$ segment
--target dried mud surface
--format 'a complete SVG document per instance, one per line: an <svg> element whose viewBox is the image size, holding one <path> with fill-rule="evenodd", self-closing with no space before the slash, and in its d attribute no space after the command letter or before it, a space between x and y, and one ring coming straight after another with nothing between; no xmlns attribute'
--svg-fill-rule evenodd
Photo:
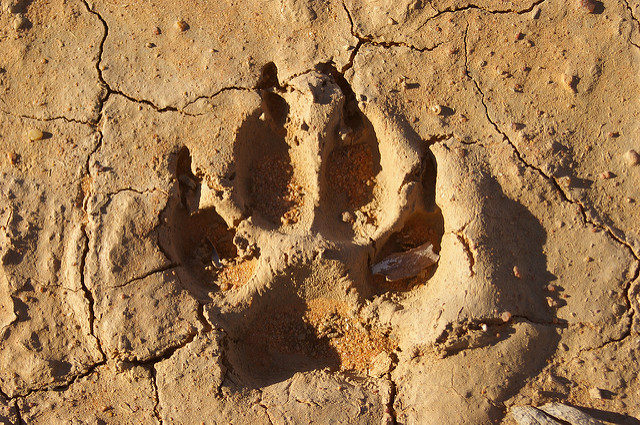
<svg viewBox="0 0 640 425"><path fill-rule="evenodd" d="M513 424L512 407L559 402L579 407L606 424L640 424L640 57L640 1L518 0L508 2L452 0L267 0L206 2L85 0L0 0L0 424L291 424L314 423L401 424ZM380 260L430 243L439 257L437 264L392 282L370 271Z"/></svg>

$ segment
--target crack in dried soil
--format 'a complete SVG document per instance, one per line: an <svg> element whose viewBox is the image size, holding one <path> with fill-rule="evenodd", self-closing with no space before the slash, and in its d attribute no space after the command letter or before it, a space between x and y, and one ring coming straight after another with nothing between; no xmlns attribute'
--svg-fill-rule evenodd
<svg viewBox="0 0 640 425"><path fill-rule="evenodd" d="M637 24L638 26L637 30L640 32L640 21L635 15L628 1L629 0L622 0L626 8L629 12L631 17L631 20ZM629 39L630 44L631 44L637 48L640 49L640 45L639 45L634 42L630 40ZM633 29L632 32L633 34Z"/></svg>
<svg viewBox="0 0 640 425"><path fill-rule="evenodd" d="M421 48L405 42L376 40L374 35L369 34L365 35L359 34L355 29L354 21L351 14L343 0L342 3L343 8L347 14L351 29L351 35L357 38L358 42L355 47L352 53L348 64L343 68L342 72L344 72L351 67L360 47L364 44L372 45L387 48L400 46L408 48L414 51L422 52L431 51L443 44L444 42L437 43L430 47L425 47Z"/></svg>
<svg viewBox="0 0 640 425"><path fill-rule="evenodd" d="M97 72L100 85L105 89L106 93L103 97L98 100L99 112L98 116L101 117L104 105L111 94L117 94L132 102L147 105L156 111L161 113L166 112L176 112L186 116L199 116L204 114L191 114L184 111L185 108L201 99L211 99L220 94L226 91L233 90L253 90L255 89L233 86L225 87L210 95L199 96L195 99L189 102L182 108L177 108L172 106L160 107L147 99L139 99L122 91L112 87L105 79L101 68L101 64L103 59L104 47L106 41L109 33L109 27L107 21L96 11L91 8L86 0L82 0L88 12L96 16L102 24L104 31L103 36L99 44L97 59L95 68ZM100 121L99 117L96 123Z"/></svg>
<svg viewBox="0 0 640 425"><path fill-rule="evenodd" d="M84 223L82 229L83 236L85 240L84 247L80 262L80 283L84 296L88 303L89 317L89 327L90 335L96 339L98 349L102 357L103 361L106 357L100 340L95 332L95 313L94 308L95 302L93 294L86 285L84 278L85 274L86 258L89 252L89 239Z"/></svg>
<svg viewBox="0 0 640 425"><path fill-rule="evenodd" d="M14 400L13 405L14 407L16 412L17 420L18 420L16 425L26 425L26 423L23 419L18 405Z"/></svg>
<svg viewBox="0 0 640 425"><path fill-rule="evenodd" d="M62 120L68 123L72 123L84 125L90 125L93 124L89 121L85 121L72 118L69 118L65 116L45 117L40 117L32 116L24 114L15 114L8 111L2 110L0 108L0 113L4 114L4 115L16 118L27 119L36 121L41 122L49 122Z"/></svg>
<svg viewBox="0 0 640 425"><path fill-rule="evenodd" d="M160 273L175 269L182 265L178 263L170 263L170 264L160 267L151 270L141 275L142 276L135 277L119 285L108 287L113 289L118 288L123 288L131 284L142 280L150 276Z"/></svg>
<svg viewBox="0 0 640 425"><path fill-rule="evenodd" d="M87 367L84 371L72 376L64 382L57 383L46 385L40 388L33 388L23 393L6 399L13 401L14 400L25 399L35 393L54 391L65 391L79 379L91 375L97 368L106 364L106 360L102 360Z"/></svg>
<svg viewBox="0 0 640 425"><path fill-rule="evenodd" d="M164 423L161 417L160 412L161 409L159 397L159 392L157 384L157 372L155 368L155 363L149 367L151 378L151 384L153 389L154 399L154 405L153 409L154 415L159 424L163 425Z"/></svg>
<svg viewBox="0 0 640 425"><path fill-rule="evenodd" d="M433 20L438 18L443 15L449 13L453 14L470 10L478 10L490 14L519 14L519 15L531 12L536 7L545 2L547 0L536 0L527 8L521 10L505 9L487 9L474 4L470 4L466 6L446 9L442 10L438 10L434 8L436 14L430 17L414 31L417 32L428 23Z"/></svg>
<svg viewBox="0 0 640 425"><path fill-rule="evenodd" d="M453 233L457 238L461 244L462 244L469 261L469 267L470 275L473 276L475 275L475 269L474 269L476 261L475 256L471 248L469 239L467 237L464 232L469 223L467 223L458 230Z"/></svg>

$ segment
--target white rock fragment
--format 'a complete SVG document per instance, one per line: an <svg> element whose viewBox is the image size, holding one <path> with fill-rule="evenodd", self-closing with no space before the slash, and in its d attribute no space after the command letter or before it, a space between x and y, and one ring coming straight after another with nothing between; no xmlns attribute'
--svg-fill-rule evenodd
<svg viewBox="0 0 640 425"><path fill-rule="evenodd" d="M577 408L558 403L549 403L537 408L556 418L570 423L573 425L604 425L602 422L593 418Z"/></svg>
<svg viewBox="0 0 640 425"><path fill-rule="evenodd" d="M372 267L372 273L384 275L387 281L395 281L406 278L415 276L425 269L437 263L440 255L434 254L432 242L428 242L405 252L391 254Z"/></svg>
<svg viewBox="0 0 640 425"><path fill-rule="evenodd" d="M510 411L512 416L518 425L561 425L561 423L550 417L542 411L532 406L519 406L514 408Z"/></svg>

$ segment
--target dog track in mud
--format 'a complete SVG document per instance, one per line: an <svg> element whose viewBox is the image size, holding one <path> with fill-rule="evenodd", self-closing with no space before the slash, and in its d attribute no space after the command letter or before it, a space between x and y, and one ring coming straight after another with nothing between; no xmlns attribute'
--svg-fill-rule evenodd
<svg viewBox="0 0 640 425"><path fill-rule="evenodd" d="M372 124L360 110L350 87L334 67L326 64L285 84L278 82L276 65L268 64L258 86L261 92L261 107L247 116L238 129L233 149L233 161L222 176L209 176L206 169L192 170L185 148L178 154L178 182L181 204L169 215L168 225L181 240L164 249L185 268L191 277L183 281L199 282L201 298L206 301L205 310L215 329L224 329L230 350L227 359L235 376L234 382L245 382L248 388L260 388L289 379L296 373L327 368L366 374L375 358L383 353L391 357L396 346L391 328L364 323L359 312L363 301L391 293L400 294L426 284L437 266L432 267L417 276L396 282L386 282L370 272L370 259L408 250L430 241L438 252L444 228L441 214L435 203L435 161L427 150L415 155L407 175L399 175L393 165L400 155L378 138ZM216 178L228 182L224 190L242 213L242 219L230 228L211 206L197 211L199 187ZM330 282L310 282L313 269L325 267L323 256L343 270L342 290L353 294L345 299ZM389 217L382 207L387 196L402 196L399 191L410 182L414 187L414 200L407 210L395 211L396 218ZM220 283L230 269L248 261L252 262L250 270L238 273L245 282ZM238 260L238 254L249 245L256 247L260 255ZM320 111L307 122L302 108L316 108ZM203 293L217 286L218 295ZM237 301L250 293L248 303ZM280 236L275 241L271 235L275 230ZM384 154L389 168L382 167ZM237 306L215 307L237 302ZM214 266L219 260L222 264L218 271ZM241 240L245 247L235 247Z"/></svg>
<svg viewBox="0 0 640 425"><path fill-rule="evenodd" d="M269 4L217 5L178 10L165 1L160 15L143 2L121 10L114 2L57 1L11 3L0 12L6 61L0 63L0 84L4 90L0 222L1 276L0 418L17 423L89 422L190 423L201 416L234 423L327 422L442 423L447 420L509 424L510 407L560 401L632 414L629 400L639 387L624 359L636 358L638 276L635 169L621 159L634 148L637 59L627 54L637 48L637 6L631 2L526 1L505 9L489 1L470 4L403 2L392 5L330 0L322 5L289 0ZM409 277L390 271L398 257L422 268ZM55 70L69 67L75 79L56 78ZM588 398L591 393L606 394L606 400Z"/></svg>

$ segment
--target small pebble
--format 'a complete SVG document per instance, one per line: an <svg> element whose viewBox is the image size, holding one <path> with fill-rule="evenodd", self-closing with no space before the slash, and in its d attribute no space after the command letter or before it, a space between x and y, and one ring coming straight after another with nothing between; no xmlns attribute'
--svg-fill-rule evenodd
<svg viewBox="0 0 640 425"><path fill-rule="evenodd" d="M518 32L515 37L516 40L522 40L524 38L524 34L522 32Z"/></svg>
<svg viewBox="0 0 640 425"><path fill-rule="evenodd" d="M175 24L175 28L180 31L183 32L189 29L189 25L183 20L177 20Z"/></svg>
<svg viewBox="0 0 640 425"><path fill-rule="evenodd" d="M513 273L515 277L519 279L522 278L522 274L518 267L516 266L514 266L513 269Z"/></svg>
<svg viewBox="0 0 640 425"><path fill-rule="evenodd" d="M589 390L589 394L591 398L596 399L602 399L604 398L604 394L602 389L595 387L594 387Z"/></svg>
<svg viewBox="0 0 640 425"><path fill-rule="evenodd" d="M41 140L44 138L44 134L41 130L37 129L31 129L27 131L26 136L28 140L33 141Z"/></svg>
<svg viewBox="0 0 640 425"><path fill-rule="evenodd" d="M546 297L546 300L549 307L554 308L558 306L558 305L557 301L550 297Z"/></svg>
<svg viewBox="0 0 640 425"><path fill-rule="evenodd" d="M601 173L600 176L603 179L610 179L614 177L614 174L612 172L608 171Z"/></svg>
<svg viewBox="0 0 640 425"><path fill-rule="evenodd" d="M531 15L532 19L538 19L540 15L540 8L538 7L536 7L532 10Z"/></svg>
<svg viewBox="0 0 640 425"><path fill-rule="evenodd" d="M489 327L485 324L484 323L480 324L480 327L483 332L487 332L488 328Z"/></svg>
<svg viewBox="0 0 640 425"><path fill-rule="evenodd" d="M10 164L15 165L18 163L19 159L19 155L14 152L11 152L7 153L7 158L10 163Z"/></svg>
<svg viewBox="0 0 640 425"><path fill-rule="evenodd" d="M430 107L430 111L435 114L438 115L442 113L442 107L441 105L435 104Z"/></svg>
<svg viewBox="0 0 640 425"><path fill-rule="evenodd" d="M579 81L578 75L566 73L562 75L562 82L567 89L575 93L577 92L577 85Z"/></svg>
<svg viewBox="0 0 640 425"><path fill-rule="evenodd" d="M640 164L640 154L636 151L632 149L632 150L627 151L624 155L624 159L627 165L630 166L636 166Z"/></svg>
<svg viewBox="0 0 640 425"><path fill-rule="evenodd" d="M346 223L353 223L355 220L353 214L350 212L346 211L342 213L342 221Z"/></svg>
<svg viewBox="0 0 640 425"><path fill-rule="evenodd" d="M596 5L597 5L595 0L579 0L579 6L586 10L590 13L594 13L596 9Z"/></svg>
<svg viewBox="0 0 640 425"><path fill-rule="evenodd" d="M502 313L501 316L502 321L506 323L510 321L512 319L512 315L510 312L506 311Z"/></svg>
<svg viewBox="0 0 640 425"><path fill-rule="evenodd" d="M339 139L343 142L345 142L351 139L353 135L353 131L351 129L345 128L341 128L338 132Z"/></svg>
<svg viewBox="0 0 640 425"><path fill-rule="evenodd" d="M160 35L162 32L160 28L159 27L155 27L153 31L153 34L156 35Z"/></svg>
<svg viewBox="0 0 640 425"><path fill-rule="evenodd" d="M611 307L611 309L612 313L616 316L621 316L626 312L626 308L624 305L618 304L613 304Z"/></svg>
<svg viewBox="0 0 640 425"><path fill-rule="evenodd" d="M144 45L148 48L152 48L156 46L154 43L148 42Z"/></svg>
<svg viewBox="0 0 640 425"><path fill-rule="evenodd" d="M14 28L16 31L23 30L28 28L29 22L25 17L19 16L14 22Z"/></svg>
<svg viewBox="0 0 640 425"><path fill-rule="evenodd" d="M565 176L558 178L560 184L565 187L571 187L572 184L572 180L570 176Z"/></svg>
<svg viewBox="0 0 640 425"><path fill-rule="evenodd" d="M620 136L619 132L615 131L616 132L609 132L608 135L609 138L616 138Z"/></svg>

